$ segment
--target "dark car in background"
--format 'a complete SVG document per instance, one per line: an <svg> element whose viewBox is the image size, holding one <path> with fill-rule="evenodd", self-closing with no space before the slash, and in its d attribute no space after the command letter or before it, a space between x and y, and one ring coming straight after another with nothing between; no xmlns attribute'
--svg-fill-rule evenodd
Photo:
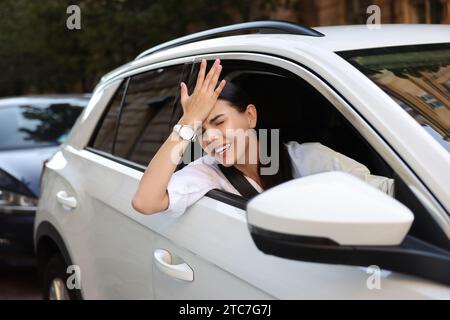
<svg viewBox="0 0 450 320"><path fill-rule="evenodd" d="M58 147L65 139L83 109L88 104L90 97L89 93L82 95L57 95L14 97L0 99L0 265L14 266L29 265L34 263L33 254L33 226L35 213L40 191L40 179L44 162L54 154Z"/></svg>

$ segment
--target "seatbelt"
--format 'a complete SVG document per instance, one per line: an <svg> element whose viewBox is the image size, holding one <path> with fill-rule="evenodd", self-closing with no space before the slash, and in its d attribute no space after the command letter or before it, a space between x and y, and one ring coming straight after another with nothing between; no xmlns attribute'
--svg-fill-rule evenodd
<svg viewBox="0 0 450 320"><path fill-rule="evenodd" d="M245 199L250 199L259 194L259 193L253 186L244 176L238 169L233 166L228 167L218 164L218 166L221 171L228 180Z"/></svg>

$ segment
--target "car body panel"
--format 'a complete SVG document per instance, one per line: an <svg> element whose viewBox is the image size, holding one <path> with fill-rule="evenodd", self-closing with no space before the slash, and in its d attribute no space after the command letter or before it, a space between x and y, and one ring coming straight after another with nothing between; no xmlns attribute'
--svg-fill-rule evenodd
<svg viewBox="0 0 450 320"><path fill-rule="evenodd" d="M28 195L38 198L40 193L40 179L44 161L50 159L53 154L55 153L58 148L56 145L52 147L34 148L17 150L1 151L0 154L0 169L14 177L17 182L22 184L24 188L29 191ZM10 190L8 186L4 185L4 181L0 181L0 188L6 187ZM34 159L31 162L30 159Z"/></svg>
<svg viewBox="0 0 450 320"><path fill-rule="evenodd" d="M53 192L46 192L40 203L39 221L45 221L50 214L52 224L57 220L69 246L73 262L81 267L83 295L86 299L150 298L195 298L202 299L219 298L228 299L232 298L327 299L343 298L348 299L392 299L399 297L410 299L437 298L450 298L450 292L446 286L429 281L392 272L382 271L382 290L367 290L366 283L369 275L365 268L332 265L294 261L266 255L259 251L252 241L246 225L245 211L207 197L203 198L180 217L170 213L145 216L134 211L129 200L140 181L141 172L86 150L75 150L70 147L48 163L49 169L45 174L50 176L53 168L58 167L57 162L75 162L86 174L80 177L76 170L67 170L65 179L81 183L75 188L84 192L74 192L79 202L84 204L82 213L77 211L67 212L56 208L46 209L45 204L53 203L54 191L61 189L52 186ZM194 283L187 283L169 278L156 269L152 260L153 250L160 247L183 258L194 270ZM154 282L154 297L148 286ZM342 288L342 279L346 279L346 286ZM104 189L104 182L108 185L107 193ZM59 179L50 178L54 183Z"/></svg>

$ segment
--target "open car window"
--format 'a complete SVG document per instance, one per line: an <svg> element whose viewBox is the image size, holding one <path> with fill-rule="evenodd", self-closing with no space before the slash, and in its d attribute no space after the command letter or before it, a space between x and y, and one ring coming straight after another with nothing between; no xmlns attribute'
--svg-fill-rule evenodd
<svg viewBox="0 0 450 320"><path fill-rule="evenodd" d="M280 129L281 142L296 141L300 143L313 142L318 142L363 164L368 168L372 174L393 178L395 182L395 198L413 211L415 216L415 221L411 229L411 234L421 239L446 249L450 249L450 243L425 207L421 203L397 174L343 115L339 112L337 108L316 89L303 79L281 68L275 66L257 62L240 60L222 60L223 69L221 77L237 84L251 96L258 111L258 128ZM219 190L211 190L207 196L245 210L247 201L242 197Z"/></svg>

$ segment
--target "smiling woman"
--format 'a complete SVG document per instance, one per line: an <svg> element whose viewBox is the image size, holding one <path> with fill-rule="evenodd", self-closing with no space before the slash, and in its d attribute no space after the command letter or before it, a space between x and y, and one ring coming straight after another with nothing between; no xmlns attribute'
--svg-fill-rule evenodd
<svg viewBox="0 0 450 320"><path fill-rule="evenodd" d="M151 214L159 212L168 212L179 215L212 189L218 189L241 195L253 196L265 190L291 179L327 171L342 171L350 173L391 195L393 194L393 179L372 175L367 167L319 143L299 143L295 141L281 143L276 139L266 144L264 139L260 139L256 131L258 120L257 108L246 92L232 82L218 81L222 68L218 58L206 75L206 61L202 60L193 92L189 96L186 84L182 82L180 92L183 115L172 133L160 148L148 166L141 180L132 202L134 209L144 214ZM200 129L199 142L206 154L175 173L177 166L186 150ZM239 180L246 186L241 188L230 179L229 170L234 170L234 176L246 178ZM263 150L270 150L271 163L264 162L262 156ZM275 170L266 171L268 164L272 167L275 163Z"/></svg>

